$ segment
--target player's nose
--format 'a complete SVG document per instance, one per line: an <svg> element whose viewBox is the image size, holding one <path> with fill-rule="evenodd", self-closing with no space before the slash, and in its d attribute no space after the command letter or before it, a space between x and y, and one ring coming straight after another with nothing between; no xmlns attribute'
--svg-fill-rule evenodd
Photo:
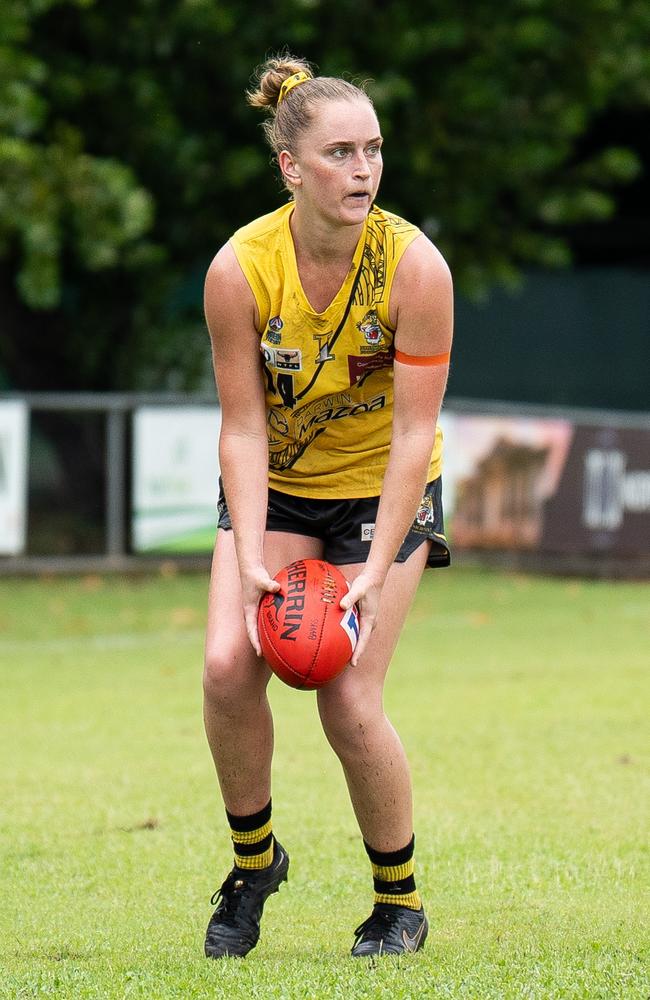
<svg viewBox="0 0 650 1000"><path fill-rule="evenodd" d="M368 162L364 153L360 152L354 157L353 168L355 178L366 179L370 176L370 168Z"/></svg>

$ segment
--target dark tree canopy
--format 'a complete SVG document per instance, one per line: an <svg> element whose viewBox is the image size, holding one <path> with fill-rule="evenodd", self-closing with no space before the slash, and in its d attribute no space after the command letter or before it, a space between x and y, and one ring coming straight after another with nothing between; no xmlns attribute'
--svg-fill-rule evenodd
<svg viewBox="0 0 650 1000"><path fill-rule="evenodd" d="M514 0L510 3L388 0L286 0L256 6L241 0L122 0L7 0L0 16L0 384L18 388L77 388L192 387L204 380L209 356L201 315L200 278L216 249L238 225L278 205L286 197L272 169L256 115L243 100L252 70L268 52L285 46L315 62L321 73L368 79L387 141L380 203L421 225L446 254L460 288L477 295L494 285L514 283L519 269L528 265L561 266L571 261L565 227L606 219L615 211L616 189L638 175L638 156L627 146L582 141L597 118L625 110L638 114L650 104L650 7L640 0Z"/></svg>

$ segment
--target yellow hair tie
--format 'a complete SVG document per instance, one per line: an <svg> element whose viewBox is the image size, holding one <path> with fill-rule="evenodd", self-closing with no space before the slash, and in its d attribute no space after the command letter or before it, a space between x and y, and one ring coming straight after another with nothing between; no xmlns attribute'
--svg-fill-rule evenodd
<svg viewBox="0 0 650 1000"><path fill-rule="evenodd" d="M277 103L278 107L286 97L289 92L295 87L312 78L308 74L303 71L300 71L285 79L281 87Z"/></svg>

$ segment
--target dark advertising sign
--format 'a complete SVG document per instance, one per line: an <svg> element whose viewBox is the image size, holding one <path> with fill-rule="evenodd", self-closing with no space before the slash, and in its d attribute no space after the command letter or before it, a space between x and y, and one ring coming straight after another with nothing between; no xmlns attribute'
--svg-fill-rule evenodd
<svg viewBox="0 0 650 1000"><path fill-rule="evenodd" d="M545 550L555 551L607 553L619 556L650 555L650 433L642 430L575 426L571 445L557 489L545 504L541 544Z"/></svg>
<svg viewBox="0 0 650 1000"><path fill-rule="evenodd" d="M543 553L598 554L626 558L650 557L650 429L590 425L563 419L520 417L469 416L446 413L445 479L451 477L447 490L450 533L455 548L525 550Z"/></svg>

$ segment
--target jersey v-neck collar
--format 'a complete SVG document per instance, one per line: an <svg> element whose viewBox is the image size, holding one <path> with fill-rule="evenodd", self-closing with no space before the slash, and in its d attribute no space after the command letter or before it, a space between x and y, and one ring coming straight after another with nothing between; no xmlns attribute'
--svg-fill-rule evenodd
<svg viewBox="0 0 650 1000"><path fill-rule="evenodd" d="M290 226L290 220L294 209L292 205L290 211L286 213L283 224L284 230L284 240L286 264L291 282L298 292L297 298L301 309L307 316L321 321L329 319L331 314L335 315L341 306L347 304L351 289L362 260L368 225L368 217L366 217L353 257L349 271L340 288L325 310L318 312L312 307L303 288L299 273L295 248Z"/></svg>

